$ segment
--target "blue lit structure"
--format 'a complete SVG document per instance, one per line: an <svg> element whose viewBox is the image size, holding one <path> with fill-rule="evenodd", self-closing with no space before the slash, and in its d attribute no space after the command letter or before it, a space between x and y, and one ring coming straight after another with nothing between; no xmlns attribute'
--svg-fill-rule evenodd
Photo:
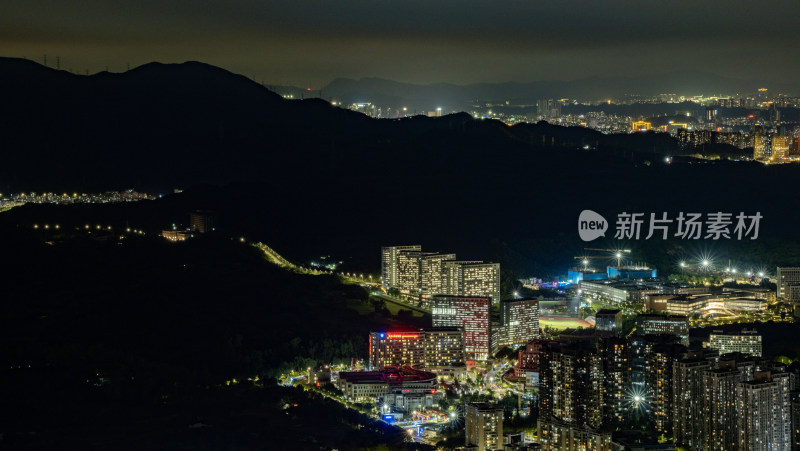
<svg viewBox="0 0 800 451"><path fill-rule="evenodd" d="M591 281L592 280L603 280L609 278L606 272L587 271L579 270L568 270L568 279L570 283L576 284L583 280Z"/></svg>
<svg viewBox="0 0 800 451"><path fill-rule="evenodd" d="M653 278L657 277L657 270L645 267L615 267L609 266L607 269L607 278L630 279L636 279Z"/></svg>

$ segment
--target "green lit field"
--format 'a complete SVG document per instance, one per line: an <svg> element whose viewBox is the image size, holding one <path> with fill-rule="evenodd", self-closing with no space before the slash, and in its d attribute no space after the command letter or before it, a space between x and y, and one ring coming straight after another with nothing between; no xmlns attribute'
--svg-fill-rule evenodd
<svg viewBox="0 0 800 451"><path fill-rule="evenodd" d="M580 328L578 327L587 328L592 327L590 324L583 320L576 318L546 316L545 316L544 317L540 317L539 322L541 328L547 326L558 330L562 330L572 328Z"/></svg>
<svg viewBox="0 0 800 451"><path fill-rule="evenodd" d="M402 309L411 310L414 317L419 317L423 316L423 313L405 306L390 301L386 301L385 304L387 308L392 315L396 315Z"/></svg>

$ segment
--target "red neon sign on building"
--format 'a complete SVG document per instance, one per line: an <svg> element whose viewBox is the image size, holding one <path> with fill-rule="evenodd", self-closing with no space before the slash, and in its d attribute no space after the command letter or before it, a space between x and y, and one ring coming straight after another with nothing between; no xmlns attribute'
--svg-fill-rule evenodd
<svg viewBox="0 0 800 451"><path fill-rule="evenodd" d="M388 333L387 336L388 339L416 339L420 336L419 335L418 333Z"/></svg>

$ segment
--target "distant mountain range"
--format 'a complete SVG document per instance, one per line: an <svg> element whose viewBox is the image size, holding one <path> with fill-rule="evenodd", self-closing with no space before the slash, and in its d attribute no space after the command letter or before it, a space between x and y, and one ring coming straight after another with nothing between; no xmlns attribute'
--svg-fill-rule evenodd
<svg viewBox="0 0 800 451"><path fill-rule="evenodd" d="M594 77L562 82L558 81L543 81L524 83L511 82L503 83L481 83L466 85L442 83L423 85L412 84L377 78L364 78L357 80L342 78L336 79L318 91L288 86L272 88L282 94L290 94L297 98L315 96L342 102L346 104L370 102L381 106L394 108L411 107L423 110L432 110L440 106L446 111L466 111L473 105L489 102L500 103L507 101L516 105L535 104L537 100L567 98L587 102L596 102L608 99L617 99L627 95L651 96L666 93L688 96L723 94L748 94L756 92L758 88L766 87L779 92L790 92L792 87L780 86L757 80L743 80L704 73L675 72L675 73L633 78L617 78L611 79Z"/></svg>
<svg viewBox="0 0 800 451"><path fill-rule="evenodd" d="M630 135L608 136L584 128L566 128L544 124L509 127L497 121L475 120L463 113L439 118L413 117L399 121L373 120L357 112L335 107L319 99L287 100L245 77L198 62L168 65L151 63L120 74L103 72L90 77L54 70L24 59L0 58L0 140L4 163L0 168L0 190L108 189L135 186L140 189L161 189L207 182L218 183L269 179L290 182L297 176L326 177L333 170L348 172L355 166L386 172L427 170L451 165L430 153L451 152L481 158L521 148L592 148L611 153L654 152L673 155L679 151L674 140L662 135ZM348 83L341 81L337 83L343 91Z"/></svg>

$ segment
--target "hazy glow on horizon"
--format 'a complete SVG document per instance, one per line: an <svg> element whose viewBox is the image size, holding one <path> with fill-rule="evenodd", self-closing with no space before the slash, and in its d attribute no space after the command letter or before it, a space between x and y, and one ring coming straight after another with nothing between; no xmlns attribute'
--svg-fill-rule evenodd
<svg viewBox="0 0 800 451"><path fill-rule="evenodd" d="M107 68L117 72L152 61L173 62L196 60L214 64L270 84L289 84L319 88L337 77L379 77L415 83L449 82L454 83L582 79L592 77L627 77L684 70L707 72L734 78L755 78L796 87L795 75L800 69L800 31L793 22L800 10L797 0L777 0L763 6L743 1L696 2L685 0L631 3L618 0L603 2L569 1L522 2L516 1L489 2L476 0L380 2L345 0L337 2L314 0L305 2L236 0L210 0L205 2L145 0L130 3L117 0L87 0L79 7L54 0L33 0L24 2L8 2L0 7L0 44L5 56L24 57L41 62L45 53L52 68L58 55L63 69L93 73Z"/></svg>

